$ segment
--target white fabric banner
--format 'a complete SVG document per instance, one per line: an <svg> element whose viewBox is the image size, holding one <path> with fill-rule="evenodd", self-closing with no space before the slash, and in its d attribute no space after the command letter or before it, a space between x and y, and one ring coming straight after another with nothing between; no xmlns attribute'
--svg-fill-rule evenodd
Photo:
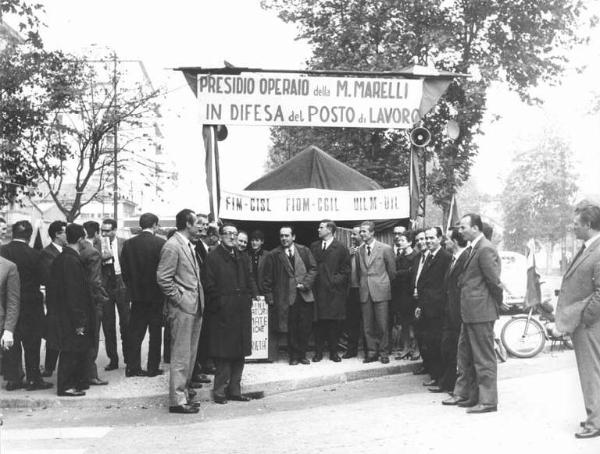
<svg viewBox="0 0 600 454"><path fill-rule="evenodd" d="M269 338L268 315L268 306L263 296L258 299L253 299L252 303L252 354L246 359L253 360L268 359L268 346Z"/></svg>
<svg viewBox="0 0 600 454"><path fill-rule="evenodd" d="M200 120L202 124L281 126L308 126L411 129L420 119L419 110L423 93L423 79L373 78L351 77L324 77L279 73L245 73L240 75L202 74L197 76L197 98L201 105Z"/></svg>
<svg viewBox="0 0 600 454"><path fill-rule="evenodd" d="M220 208L220 216L225 219L255 221L319 221L323 219L330 219L335 221L352 220L376 220L402 218L409 218L409 194L408 187L398 187L389 189L358 191L337 191L312 188L293 190L253 191L243 191L237 192L221 191Z"/></svg>

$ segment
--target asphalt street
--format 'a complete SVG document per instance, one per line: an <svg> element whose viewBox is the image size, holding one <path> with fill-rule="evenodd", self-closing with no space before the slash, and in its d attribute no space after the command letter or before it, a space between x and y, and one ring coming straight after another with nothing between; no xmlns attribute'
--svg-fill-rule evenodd
<svg viewBox="0 0 600 454"><path fill-rule="evenodd" d="M559 350L525 360L512 359L499 366L500 376L499 386L500 402L498 413L468 416L463 409L442 406L440 401L447 396L429 393L422 385L423 377L410 374L395 375L270 396L250 403L204 404L198 415L172 415L162 406L148 406L96 408L53 408L33 410L4 410L0 454L64 453L73 454L145 452L150 453L180 452L267 453L380 453L399 452L422 453L519 453L526 452L599 454L600 439L576 440L573 436L584 413L573 353Z"/></svg>

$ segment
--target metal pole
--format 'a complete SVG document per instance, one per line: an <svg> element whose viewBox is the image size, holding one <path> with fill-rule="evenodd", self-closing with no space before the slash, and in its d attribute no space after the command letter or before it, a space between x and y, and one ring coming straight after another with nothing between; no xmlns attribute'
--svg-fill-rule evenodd
<svg viewBox="0 0 600 454"><path fill-rule="evenodd" d="M427 186L426 178L427 164L427 160L425 150L423 146L423 181L422 185L423 205L422 204L423 210L422 214L423 216L423 228L425 225L426 208Z"/></svg>
<svg viewBox="0 0 600 454"><path fill-rule="evenodd" d="M113 146L113 175L114 179L113 184L113 215L114 219L118 224L118 122L115 120L118 114L117 105L117 57L116 52L113 52L113 92L114 100L113 107L115 115L113 130L113 137L114 141Z"/></svg>

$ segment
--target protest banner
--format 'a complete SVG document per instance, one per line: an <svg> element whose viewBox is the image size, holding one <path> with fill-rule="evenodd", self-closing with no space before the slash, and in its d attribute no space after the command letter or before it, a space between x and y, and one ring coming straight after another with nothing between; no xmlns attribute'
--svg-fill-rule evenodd
<svg viewBox="0 0 600 454"><path fill-rule="evenodd" d="M269 328L268 319L268 306L263 296L256 299L252 299L252 355L246 358L249 360L264 360L268 359Z"/></svg>

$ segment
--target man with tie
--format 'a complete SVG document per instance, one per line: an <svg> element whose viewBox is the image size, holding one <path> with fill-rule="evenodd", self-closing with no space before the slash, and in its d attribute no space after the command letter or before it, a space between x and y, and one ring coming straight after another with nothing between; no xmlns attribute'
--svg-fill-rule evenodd
<svg viewBox="0 0 600 454"><path fill-rule="evenodd" d="M418 295L418 291L416 285L424 268L425 263L430 252L426 244L426 238L425 233L426 229L418 229L415 233L415 242L414 240L415 250L419 253L415 260L412 270L411 281L413 292L413 299L415 302L415 310L416 308L416 302ZM421 359L421 350L424 342L423 339L423 333L420 326L415 317L414 324L415 339L419 350L419 354L410 355L412 360ZM421 366L413 371L413 375L421 375L426 374L429 372L424 362ZM415 314L413 311L413 318Z"/></svg>
<svg viewBox="0 0 600 454"><path fill-rule="evenodd" d="M307 347L312 325L314 296L312 288L317 272L316 262L308 247L295 243L295 234L292 226L282 226L279 232L281 244L267 255L264 267L263 288L267 304L275 309L275 318L277 333L288 333L289 365L310 364L306 356Z"/></svg>
<svg viewBox="0 0 600 454"><path fill-rule="evenodd" d="M442 369L442 374L438 381L438 386L430 388L430 392L452 392L456 383L457 373L457 352L460 329L462 323L460 315L460 289L457 284L463 270L468 254L466 250L467 244L457 227L452 227L446 237L446 250L452 254L452 261L444 279L444 288L446 300L443 313L441 349Z"/></svg>
<svg viewBox="0 0 600 454"><path fill-rule="evenodd" d="M350 260L351 268L348 293L346 301L346 308L345 331L347 338L347 346L346 353L342 356L345 359L356 357L358 353L359 336L361 336L362 331L362 324L361 307L359 291L360 287L360 275L359 248L362 243L362 239L360 235L360 226L355 226L352 228L351 239ZM363 346L366 352L366 345Z"/></svg>
<svg viewBox="0 0 600 454"><path fill-rule="evenodd" d="M494 323L498 319L499 307L502 303L503 294L502 285L500 280L501 262L495 247L484 237L481 217L477 214L472 213L463 216L460 222L459 230L465 240L470 242L462 274L459 279L461 315L462 323L459 337L457 358L458 368L458 376L452 398L442 401L442 405L454 405L468 408L466 413L473 414L484 413L497 411L497 364L495 352Z"/></svg>
<svg viewBox="0 0 600 454"><path fill-rule="evenodd" d="M363 243L359 250L360 266L360 297L364 331L367 347L367 353L363 362L368 363L379 360L384 364L389 363L388 348L389 337L388 332L388 323L389 303L391 299L391 285L396 273L395 260L393 252L390 246L375 240L375 224L371 221L361 222L360 233Z"/></svg>
<svg viewBox="0 0 600 454"><path fill-rule="evenodd" d="M312 362L318 362L322 360L325 343L327 342L329 349L329 359L337 363L341 361L337 351L340 332L340 322L345 319L345 309L348 277L350 272L350 258L348 250L344 245L333 237L336 230L336 224L330 220L322 220L318 227L319 240L314 242L311 246L311 251L317 263L317 274L313 288L315 299L315 316L316 320L314 325L315 341L315 355Z"/></svg>
<svg viewBox="0 0 600 454"><path fill-rule="evenodd" d="M12 355L8 352L15 347L15 335L20 309L20 281L17 266L5 258L0 257L0 348L2 351L2 370L6 384L6 391L15 390L22 387L22 379L21 360L20 356ZM13 365L7 364L11 358L13 360ZM15 360L19 361L14 365Z"/></svg>
<svg viewBox="0 0 600 454"><path fill-rule="evenodd" d="M66 246L66 222L62 221L53 221L48 228L48 234L52 242L41 251L42 267L42 283L47 287L49 283L48 281L50 273L50 269L53 261L61 253L64 246ZM57 363L59 352L49 347L46 342L46 350L44 366L44 370L41 377L51 377Z"/></svg>
<svg viewBox="0 0 600 454"><path fill-rule="evenodd" d="M159 220L157 216L152 213L145 213L140 216L139 223L142 230L138 235L124 242L121 255L121 267L123 280L129 291L132 299L130 323L128 327L128 350L129 354L126 369L126 377L141 376L151 376L162 375L163 371L159 368L162 331L162 316L164 301L164 297L156 281L156 274L162 248L165 243L164 239L156 236ZM141 346L147 329L149 333L149 344L147 364L147 370L143 370L141 366Z"/></svg>
<svg viewBox="0 0 600 454"><path fill-rule="evenodd" d="M126 364L128 363L128 349L127 331L130 314L130 305L125 285L123 281L120 260L124 239L117 237L117 222L112 219L105 219L101 225L102 239L102 263L103 285L110 297L103 309L103 317L102 324L105 340L106 352L110 363L105 367L106 371L117 369L118 365L115 306L118 313L123 357Z"/></svg>
<svg viewBox="0 0 600 454"><path fill-rule="evenodd" d="M563 278L556 310L556 326L558 330L571 335L573 342L586 412L586 419L580 423L582 430L574 435L578 438L585 439L600 436L600 206L585 203L576 208L573 226L573 231L577 239L582 240L583 244L568 268Z"/></svg>
<svg viewBox="0 0 600 454"><path fill-rule="evenodd" d="M192 400L196 393L188 387L192 375L202 323L202 316L204 304L204 293L200 278L200 268L195 251L190 239L197 235L198 227L196 215L192 210L185 209L176 214L176 233L163 245L156 274L158 284L167 300L168 320L171 332L169 394L169 412L174 413L190 414L199 412L199 405Z"/></svg>
<svg viewBox="0 0 600 454"><path fill-rule="evenodd" d="M442 331L442 318L445 305L444 278L451 261L451 255L441 247L442 232L439 226L425 230L426 243L429 251L418 278L415 283L415 291L416 303L415 316L419 330L422 334L421 354L424 366L430 375L431 380L423 382L424 386L437 386L442 373L441 345Z"/></svg>

